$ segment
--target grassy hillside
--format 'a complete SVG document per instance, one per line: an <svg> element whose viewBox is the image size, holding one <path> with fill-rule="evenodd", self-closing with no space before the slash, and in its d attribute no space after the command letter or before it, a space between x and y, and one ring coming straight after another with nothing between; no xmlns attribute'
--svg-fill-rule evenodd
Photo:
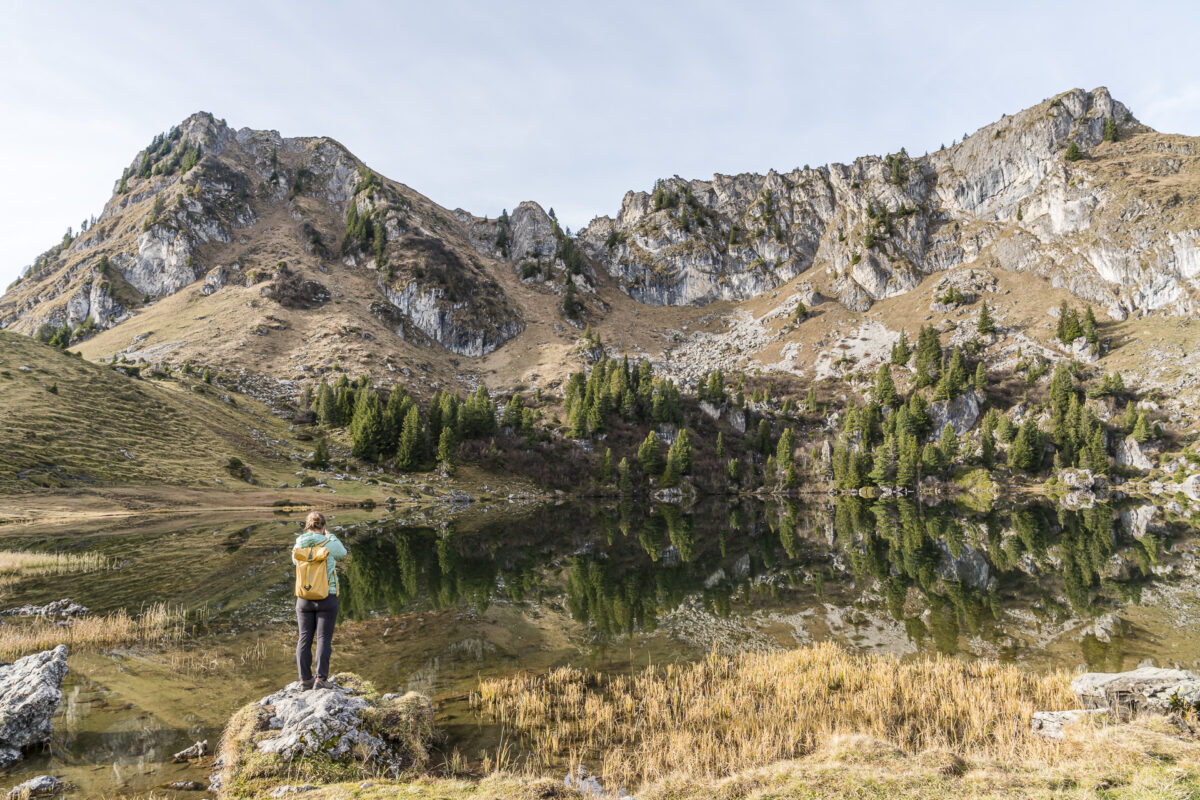
<svg viewBox="0 0 1200 800"><path fill-rule="evenodd" d="M20 335L0 332L0 393L4 398L0 421L0 493L29 488L124 484L169 484L183 486L216 486L218 479L227 489L251 488L251 484L230 474L228 459L237 457L249 467L255 484L269 486L287 478L297 467L290 459L304 450L289 435L287 424L250 398L235 396L197 380L176 376L156 380L129 376L109 366L98 365Z"/></svg>

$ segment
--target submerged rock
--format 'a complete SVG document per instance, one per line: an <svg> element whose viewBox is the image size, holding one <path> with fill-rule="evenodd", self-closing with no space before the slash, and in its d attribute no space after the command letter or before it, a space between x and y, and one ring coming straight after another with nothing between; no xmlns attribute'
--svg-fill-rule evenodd
<svg viewBox="0 0 1200 800"><path fill-rule="evenodd" d="M196 741L192 746L174 754L173 761L177 763L185 762L189 760L200 758L208 754L208 740Z"/></svg>
<svg viewBox="0 0 1200 800"><path fill-rule="evenodd" d="M39 775L11 789L7 796L11 800L27 800L31 798L49 797L63 793L66 788L65 784L56 777L49 775Z"/></svg>
<svg viewBox="0 0 1200 800"><path fill-rule="evenodd" d="M60 645L54 649L24 657L9 665L0 666L0 768L7 767L20 759L22 749L48 740L52 732L52 718L62 700L61 683L67 671L66 646Z"/></svg>
<svg viewBox="0 0 1200 800"><path fill-rule="evenodd" d="M219 792L233 782L262 781L261 792L280 779L322 780L325 775L339 775L343 781L348 770L359 770L364 778L382 773L396 776L402 770L425 765L434 735L432 702L421 694L384 695L381 699L373 687L350 673L334 676L334 688L305 691L298 682L241 709L232 718L224 733L219 771L213 775L211 790Z"/></svg>

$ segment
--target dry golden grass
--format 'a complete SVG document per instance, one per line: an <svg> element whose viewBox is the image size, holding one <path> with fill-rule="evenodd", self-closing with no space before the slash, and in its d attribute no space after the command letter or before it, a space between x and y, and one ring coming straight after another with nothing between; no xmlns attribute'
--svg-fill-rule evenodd
<svg viewBox="0 0 1200 800"><path fill-rule="evenodd" d="M110 558L94 553L47 553L20 551L0 551L0 579L10 576L21 577L61 575L96 571L106 569L110 566Z"/></svg>
<svg viewBox="0 0 1200 800"><path fill-rule="evenodd" d="M65 644L70 651L134 644L144 644L167 641L178 641L186 635L185 616L183 610L160 603L148 607L136 618L121 610L102 616L90 616L62 621L40 617L30 618L7 618L0 626L0 658L12 659Z"/></svg>
<svg viewBox="0 0 1200 800"><path fill-rule="evenodd" d="M1045 745L1027 735L1034 710L1071 707L1070 673L1035 674L1011 665L940 658L905 662L893 657L854 654L827 643L779 654L712 655L699 663L652 667L634 675L604 675L566 667L541 676L520 676L482 681L474 703L524 740L535 770L566 762L595 764L604 785L634 787L670 780L712 781L743 770L808 755L838 735L866 735L908 754L936 750L1006 759L1022 759Z"/></svg>

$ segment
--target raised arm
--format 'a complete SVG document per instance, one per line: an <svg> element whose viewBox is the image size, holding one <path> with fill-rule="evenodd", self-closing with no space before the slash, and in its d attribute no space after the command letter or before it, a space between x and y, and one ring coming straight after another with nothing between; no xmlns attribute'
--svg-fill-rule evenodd
<svg viewBox="0 0 1200 800"><path fill-rule="evenodd" d="M336 560L340 560L346 557L347 551L345 547L333 533L327 534L329 541L325 544L331 556Z"/></svg>

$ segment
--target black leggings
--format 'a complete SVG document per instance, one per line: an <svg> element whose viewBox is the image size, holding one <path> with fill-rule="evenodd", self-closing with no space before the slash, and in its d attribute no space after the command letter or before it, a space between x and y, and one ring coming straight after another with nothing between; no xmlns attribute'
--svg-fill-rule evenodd
<svg viewBox="0 0 1200 800"><path fill-rule="evenodd" d="M296 599L296 612L299 631L296 652L296 658L300 681L309 681L313 679L312 663L313 659L312 649L315 634L316 644L316 676L321 679L327 679L329 675L329 663L332 645L332 638L338 611L338 595L331 595L321 600Z"/></svg>

